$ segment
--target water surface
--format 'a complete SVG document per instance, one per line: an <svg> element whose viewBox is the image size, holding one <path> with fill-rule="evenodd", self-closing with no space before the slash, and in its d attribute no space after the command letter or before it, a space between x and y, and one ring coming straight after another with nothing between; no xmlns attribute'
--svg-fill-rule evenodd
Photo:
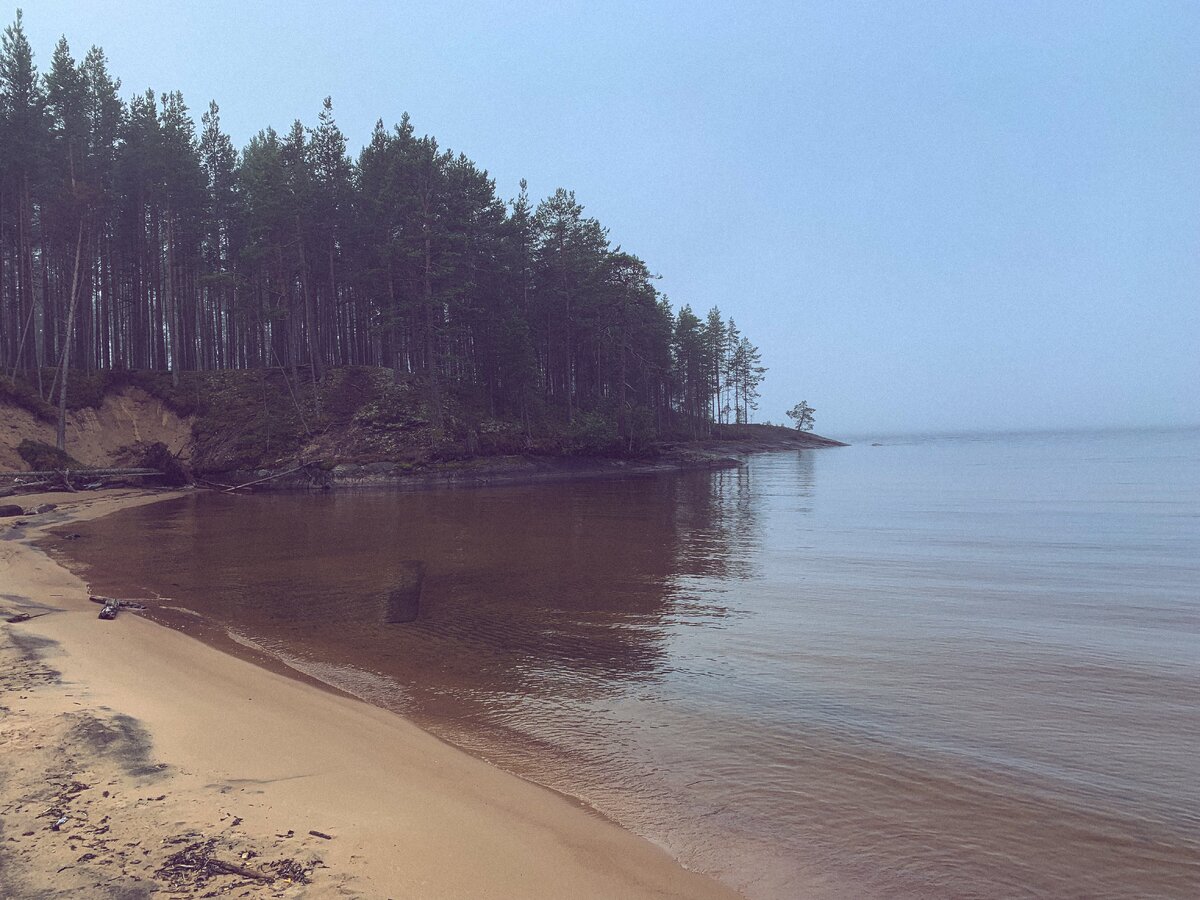
<svg viewBox="0 0 1200 900"><path fill-rule="evenodd" d="M744 469L471 490L231 497L210 494L134 509L77 527L85 538L72 544L97 590L130 596L156 595L209 616L322 680L407 715L470 751L576 797L754 897L1195 897L1200 886L1200 431L891 439L846 449L759 454ZM421 616L411 624L385 624L390 588L412 582L421 575Z"/></svg>

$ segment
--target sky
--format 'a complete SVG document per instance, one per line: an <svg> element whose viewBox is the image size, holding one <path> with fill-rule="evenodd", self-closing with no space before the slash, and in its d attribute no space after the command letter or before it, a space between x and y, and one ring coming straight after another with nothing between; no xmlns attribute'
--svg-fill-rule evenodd
<svg viewBox="0 0 1200 900"><path fill-rule="evenodd" d="M390 126L407 110L415 126L489 171L502 198L513 198L524 177L535 200L567 187L608 230L611 242L645 259L676 308L689 303L701 316L715 304L757 345L768 369L755 421L786 422L784 411L802 399L816 408L817 431L825 434L1200 425L1200 3L1111 0L979 2L574 2L436 3L33 0L24 4L25 26L43 72L61 34L79 59L93 43L104 49L125 93L180 89L197 120L212 98L238 147L268 124L283 132L297 118L312 126L327 94L355 156L378 118Z"/></svg>

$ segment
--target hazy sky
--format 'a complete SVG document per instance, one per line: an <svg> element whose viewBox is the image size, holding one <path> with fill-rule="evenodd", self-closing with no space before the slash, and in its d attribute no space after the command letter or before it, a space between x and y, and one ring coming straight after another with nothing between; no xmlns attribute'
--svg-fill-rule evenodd
<svg viewBox="0 0 1200 900"><path fill-rule="evenodd" d="M536 199L567 186L623 247L645 258L675 305L720 306L761 349L769 369L757 420L783 421L783 410L802 398L817 408L818 431L829 434L871 431L1200 423L1200 2L1039 2L617 3L471 3L75 2L25 2L26 25L42 72L61 33L79 58L92 43L104 48L124 92L181 89L197 120L212 98L238 146L267 124L284 131L296 117L312 125L327 94L355 155L378 117L391 126L407 110L417 128L487 168L507 200L525 176Z"/></svg>

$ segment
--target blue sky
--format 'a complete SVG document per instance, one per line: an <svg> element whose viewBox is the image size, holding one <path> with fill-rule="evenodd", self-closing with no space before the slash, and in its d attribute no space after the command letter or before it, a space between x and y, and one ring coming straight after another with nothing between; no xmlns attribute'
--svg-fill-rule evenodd
<svg viewBox="0 0 1200 900"><path fill-rule="evenodd" d="M610 231L611 240L646 259L672 301L703 312L717 304L761 349L769 371L757 418L783 421L783 411L801 398L814 406L823 433L1200 424L1200 3L1133 2L569 3L117 3L41 0L25 4L25 24L43 71L60 34L80 57L92 43L104 48L125 92L180 89L197 117L213 98L238 146L262 127L314 122L326 94L355 154L379 117L391 125L407 110L418 128L489 169L505 199L527 178L535 198L567 186Z"/></svg>

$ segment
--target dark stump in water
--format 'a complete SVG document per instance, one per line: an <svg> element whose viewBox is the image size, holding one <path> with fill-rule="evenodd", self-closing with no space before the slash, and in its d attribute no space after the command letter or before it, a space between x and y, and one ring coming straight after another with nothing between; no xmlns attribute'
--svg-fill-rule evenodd
<svg viewBox="0 0 1200 900"><path fill-rule="evenodd" d="M397 581L388 594L384 614L384 623L391 624L412 622L418 618L422 587L425 571L425 563L421 561L407 561L399 564L400 570Z"/></svg>

